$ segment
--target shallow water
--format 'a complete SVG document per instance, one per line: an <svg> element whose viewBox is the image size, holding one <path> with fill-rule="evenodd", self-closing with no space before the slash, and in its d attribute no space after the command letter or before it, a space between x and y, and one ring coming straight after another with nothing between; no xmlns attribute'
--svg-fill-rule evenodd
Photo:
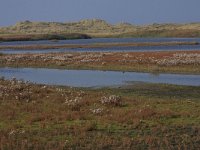
<svg viewBox="0 0 200 150"><path fill-rule="evenodd" d="M11 50L13 49L1 50L0 52L6 54L11 54L32 53L40 53L61 52L128 52L133 51L137 52L148 51L167 51L184 50L188 50L186 51L193 50L200 50L200 44L198 45L190 45L162 46L146 46L136 47L132 46L128 47L121 47L101 48L86 48L60 49L55 49L39 50L41 49L35 50ZM109 43L113 43L120 42L120 43L135 42L176 42L174 41L181 42L190 42L195 41L200 43L200 38L107 38L109 39L104 38L100 38L98 39L90 39L70 40L65 40L56 42L46 41L30 41L10 42L6 42L0 43L0 45L16 45L16 44L20 45L41 44L80 44Z"/></svg>
<svg viewBox="0 0 200 150"><path fill-rule="evenodd" d="M5 77L6 79L10 79L14 77L18 79L23 79L23 80L41 84L55 85L59 85L77 87L100 87L121 86L125 85L134 83L135 82L162 83L180 85L196 86L200 86L200 75L194 75L172 74L156 74L156 75L149 73L128 72L122 73L124 72L112 71L105 71L83 70L68 70L50 69L46 69L40 68L42 69L30 68L0 68L0 77Z"/></svg>

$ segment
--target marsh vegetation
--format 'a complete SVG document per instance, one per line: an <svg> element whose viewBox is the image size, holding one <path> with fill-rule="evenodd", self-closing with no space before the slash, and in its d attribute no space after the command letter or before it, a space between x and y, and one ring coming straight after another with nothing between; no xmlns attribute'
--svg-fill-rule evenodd
<svg viewBox="0 0 200 150"><path fill-rule="evenodd" d="M164 72L173 73L189 73L200 74L200 51L173 51L171 52L111 52L73 52L59 53L37 54L5 54L0 57L0 66L5 67L5 66L16 67L32 67L49 68L72 69L84 69L107 70L131 71L146 72L156 72L160 73Z"/></svg>
<svg viewBox="0 0 200 150"><path fill-rule="evenodd" d="M200 141L199 115L200 105L199 99L200 87L177 86L158 84L136 84L133 86L116 89L105 88L101 89L90 89L63 87L55 86L37 85L14 79L10 81L0 79L0 143L1 149L106 149L155 149L159 148L174 149L198 149Z"/></svg>

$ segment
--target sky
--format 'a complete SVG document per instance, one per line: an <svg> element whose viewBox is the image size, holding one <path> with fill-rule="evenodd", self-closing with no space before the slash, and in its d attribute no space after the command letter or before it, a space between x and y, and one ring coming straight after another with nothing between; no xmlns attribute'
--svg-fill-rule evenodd
<svg viewBox="0 0 200 150"><path fill-rule="evenodd" d="M93 19L93 18L106 20L108 22L114 24L121 22L128 22L134 24L141 24L164 23L179 23L200 22L200 0L0 0L0 26L6 26L15 24L16 22L28 20L33 21L39 21L62 22L69 22L78 21L84 19Z"/></svg>

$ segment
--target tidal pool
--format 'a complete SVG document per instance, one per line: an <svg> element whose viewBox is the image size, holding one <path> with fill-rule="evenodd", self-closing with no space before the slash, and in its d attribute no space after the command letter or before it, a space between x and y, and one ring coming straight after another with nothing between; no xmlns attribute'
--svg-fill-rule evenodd
<svg viewBox="0 0 200 150"><path fill-rule="evenodd" d="M173 84L176 85L199 86L200 86L200 75L195 75L173 74L154 74L148 73L130 72L108 71L85 70L61 70L57 69L31 68L0 68L0 77L4 77L7 79L15 78L40 84L57 85L77 87L107 87L122 86L130 84L132 84L135 82L159 83Z"/></svg>

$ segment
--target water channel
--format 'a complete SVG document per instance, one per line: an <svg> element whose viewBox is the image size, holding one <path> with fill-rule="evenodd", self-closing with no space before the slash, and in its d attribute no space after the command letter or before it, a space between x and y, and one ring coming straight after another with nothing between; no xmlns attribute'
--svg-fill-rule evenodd
<svg viewBox="0 0 200 150"><path fill-rule="evenodd" d="M83 70L61 70L57 69L31 68L0 68L0 77L5 77L6 79L10 79L14 77L17 79L21 79L35 83L41 84L54 85L59 85L77 87L104 87L123 86L129 84L134 84L134 82L160 83L172 84L176 85L199 86L200 86L200 75L195 75L173 74L156 74L146 73L130 72L108 71Z"/></svg>

